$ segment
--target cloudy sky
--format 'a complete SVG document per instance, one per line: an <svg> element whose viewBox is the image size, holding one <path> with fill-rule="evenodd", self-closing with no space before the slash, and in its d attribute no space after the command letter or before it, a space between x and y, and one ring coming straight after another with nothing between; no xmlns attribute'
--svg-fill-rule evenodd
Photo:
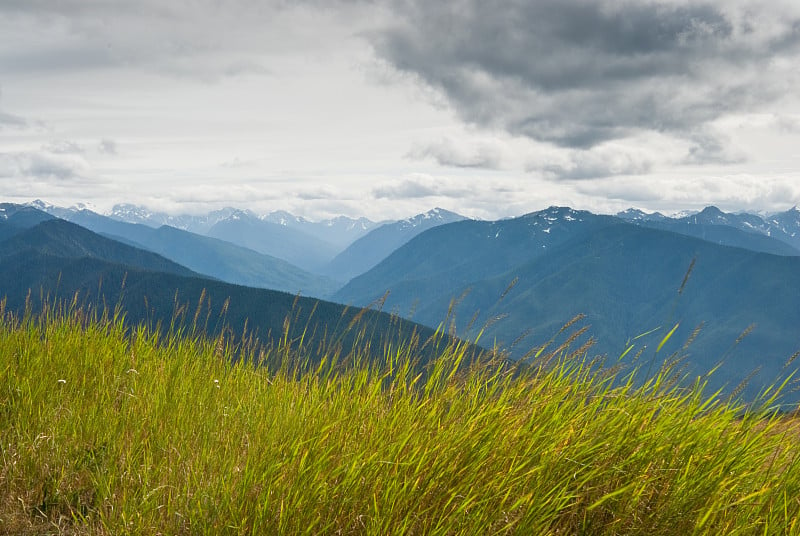
<svg viewBox="0 0 800 536"><path fill-rule="evenodd" d="M136 0L0 0L0 190L5 201L41 199L64 205L89 201L102 211L123 200L170 212L201 212L230 205L265 212L282 208L314 219L340 214L378 219L404 216L441 206L473 217L490 218L522 214L557 203L606 213L632 206L668 212L714 204L726 210L786 210L800 201L800 4L795 0L451 0Z"/></svg>

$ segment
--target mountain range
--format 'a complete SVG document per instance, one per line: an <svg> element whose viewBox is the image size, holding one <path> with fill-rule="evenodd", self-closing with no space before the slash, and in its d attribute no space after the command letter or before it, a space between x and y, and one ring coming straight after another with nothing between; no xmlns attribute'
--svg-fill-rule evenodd
<svg viewBox="0 0 800 536"><path fill-rule="evenodd" d="M199 215L180 215L174 216L159 212L153 212L143 207L130 204L116 204L108 214L110 218L129 223L138 223L154 227L165 225L200 234L208 234L211 228L218 223L234 218L256 219L264 222L278 225L298 231L342 249L380 224L363 217L354 219L342 216L320 221L312 221L285 211L276 211L263 215L257 215L251 211L238 209L230 207Z"/></svg>
<svg viewBox="0 0 800 536"><path fill-rule="evenodd" d="M201 215L172 216L129 204L117 204L107 215L102 215L83 205L65 208L37 200L30 203L30 207L79 224L101 234L124 239L162 254L197 271L229 282L301 293L317 297L326 297L351 278L366 271L414 236L436 226L465 219L460 215L438 208L405 220L376 223L364 218L353 219L344 216L318 222L312 222L284 211L277 211L261 216L247 210L228 208ZM153 236L150 228L161 229L161 235L169 233L165 228L172 229L170 236L183 238L177 243ZM220 241L240 247L239 252L222 247ZM213 243L199 240L198 236L218 239ZM253 257L253 253L260 253L260 258ZM185 231L181 235L173 230Z"/></svg>
<svg viewBox="0 0 800 536"><path fill-rule="evenodd" d="M774 214L765 218L754 214L739 214L725 213L716 207L710 206L695 214L674 218L665 217L659 213L647 214L641 211L630 210L617 214L621 218L644 226L671 231L696 237L723 245L732 245L769 253L784 255L800 255L800 211L795 207L785 212ZM734 234L731 229L743 232Z"/></svg>
<svg viewBox="0 0 800 536"><path fill-rule="evenodd" d="M784 373L784 363L800 346L800 251L787 249L788 255L776 255L742 247L753 242L751 233L727 226L726 245L609 216L595 215L558 206L520 217L493 222L465 221L435 228L412 239L370 271L354 279L333 296L336 301L363 306L379 301L383 308L432 326L449 318L456 333L469 339L481 331L483 344L496 344L520 359L559 332L558 328L580 313L596 342L591 351L612 358L622 355L633 341L640 354L657 360L654 349L675 324L679 326L661 358L673 350L682 352L681 343L691 338L696 327L703 326L699 336L686 351L687 364L693 373L702 373L722 364L710 380L711 386L732 390L752 372L753 376L743 392L750 397ZM752 333L737 343L738 337L755 323Z"/></svg>
<svg viewBox="0 0 800 536"><path fill-rule="evenodd" d="M104 279L105 300L122 300L134 318L164 318L176 307L175 294L192 301L203 293L218 308L228 298L240 305L232 315L240 328L248 318L269 332L297 293L339 303L322 302L329 322L351 305L357 308L372 306L434 329L444 323L453 334L499 348L516 360L536 351L551 338L556 346L570 334L558 328L580 312L586 316L572 328L589 327L573 344L595 341L590 352L612 361L624 353L626 366L636 357L648 370L671 356L682 358L688 374L702 374L716 368L709 385L753 399L760 389L788 372L786 362L800 347L800 212L797 208L769 216L725 213L715 207L672 217L631 209L615 215L600 215L559 206L504 220L479 222L439 208L409 219L378 224L344 217L327 221L328 237L315 224L282 211L263 216L231 208L201 216L173 217L119 204L110 215L101 215L82 206L65 209L37 202L28 206L0 204L0 277L10 304L19 306L27 289L77 289L96 300L97 278ZM107 282L120 286L128 273L124 291L112 292ZM53 217L66 219L84 228L66 225ZM673 335L663 347L660 343L669 332ZM314 301L301 301L306 311ZM796 392L787 398L800 400Z"/></svg>

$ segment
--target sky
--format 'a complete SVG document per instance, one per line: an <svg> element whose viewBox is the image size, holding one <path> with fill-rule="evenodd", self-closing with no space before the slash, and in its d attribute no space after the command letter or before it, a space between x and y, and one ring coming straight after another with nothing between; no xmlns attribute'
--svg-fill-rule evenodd
<svg viewBox="0 0 800 536"><path fill-rule="evenodd" d="M800 1L729 0L227 0L0 0L0 198L20 203L38 198L63 206L84 202L104 211L125 201L172 213L201 213L231 205L264 213L281 209L312 219L343 215L381 219L405 217L438 206L484 220L514 216L557 204L609 214L630 207L669 213L715 205L726 211L782 211L800 203Z"/></svg>

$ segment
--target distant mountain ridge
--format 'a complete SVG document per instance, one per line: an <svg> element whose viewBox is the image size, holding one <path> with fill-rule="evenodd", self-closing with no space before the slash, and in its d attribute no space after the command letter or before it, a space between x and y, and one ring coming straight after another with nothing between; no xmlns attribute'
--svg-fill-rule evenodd
<svg viewBox="0 0 800 536"><path fill-rule="evenodd" d="M640 210L632 209L618 213L618 217L638 224L672 231L694 236L725 245L735 245L769 253L788 255L800 255L800 211L796 206L784 212L777 213L764 217L749 213L726 213L714 206L710 206L697 213L678 217L666 217L659 213L648 214ZM726 229L734 229L754 236L744 239L740 235L732 239ZM775 240L791 247L780 247Z"/></svg>
<svg viewBox="0 0 800 536"><path fill-rule="evenodd" d="M153 211L138 205L123 203L115 205L108 215L100 215L83 204L68 208L58 207L37 199L29 205L61 218L87 225L96 230L124 237L109 221L159 228L164 225L225 241L287 262L307 272L312 272L342 283L365 271L415 235L431 227L464 219L461 215L438 208L398 221L389 220L377 223L365 218L353 218L342 216L316 222L292 214L286 211L275 211L265 215L259 215L250 210L229 207L202 215L172 215ZM379 233L349 252L347 248L370 233L386 226ZM97 216L107 218L106 223L99 225Z"/></svg>
<svg viewBox="0 0 800 536"><path fill-rule="evenodd" d="M323 298L329 295L341 285L330 279L307 272L285 261L221 240L164 225L155 228L142 224L127 223L101 215L87 209L64 209L45 205L42 207L63 218L105 236L161 255L198 273L231 283L270 289Z"/></svg>
<svg viewBox="0 0 800 536"><path fill-rule="evenodd" d="M141 206L130 204L116 204L109 213L104 215L121 222L146 225L155 228L167 225L179 229L199 234L206 234L210 228L220 221L228 218L240 209L230 208L225 208L200 215L171 215L159 212L153 212Z"/></svg>
<svg viewBox="0 0 800 536"><path fill-rule="evenodd" d="M174 216L158 212L153 212L141 206L123 203L115 205L107 216L128 223L138 223L155 227L165 225L205 235L217 224L228 219L255 218L262 221L298 230L311 236L342 248L360 237L378 224L366 218L351 218L342 216L320 221L312 221L281 210L261 215L251 211L229 207L199 215L180 215Z"/></svg>
<svg viewBox="0 0 800 536"><path fill-rule="evenodd" d="M425 213L392 223L386 223L374 229L353 243L329 262L320 272L332 278L345 282L369 270L401 246L424 231L438 226L465 220L464 216L439 208L435 208Z"/></svg>
<svg viewBox="0 0 800 536"><path fill-rule="evenodd" d="M83 204L67 208L59 207L39 200L27 204L59 218L74 221L88 212L122 223L137 224L155 228L167 226L201 235L223 240L290 263L306 271L317 272L338 253L379 224L365 218L352 218L341 216L317 222L311 221L284 211L277 211L264 215L259 215L250 210L229 207L198 215L173 215L150 210L142 206L126 203L116 204L108 214L99 214Z"/></svg>
<svg viewBox="0 0 800 536"><path fill-rule="evenodd" d="M259 218L265 221L300 230L310 235L323 240L343 249L353 242L380 224L363 217L359 218L352 218L344 216L318 221L311 221L284 211L274 211Z"/></svg>

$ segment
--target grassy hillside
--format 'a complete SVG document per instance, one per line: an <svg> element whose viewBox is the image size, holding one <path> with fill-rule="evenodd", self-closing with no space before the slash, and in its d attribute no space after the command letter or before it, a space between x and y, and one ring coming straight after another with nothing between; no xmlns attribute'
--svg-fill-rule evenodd
<svg viewBox="0 0 800 536"><path fill-rule="evenodd" d="M141 328L130 332L120 322L89 320L80 311L16 320L2 313L0 338L0 534L22 534L797 534L800 529L800 464L795 421L765 409L747 411L720 402L696 389L678 390L671 370L662 370L638 389L625 377L616 383L575 354L545 354L522 374L511 374L495 365L463 366L463 345L445 346L423 380L410 366L418 348L386 346L382 361L363 362L356 350L346 370L328 360L314 372L298 376L291 371L303 358L284 346L250 356L281 366L255 368L242 359L233 365L224 340L158 335Z"/></svg>

